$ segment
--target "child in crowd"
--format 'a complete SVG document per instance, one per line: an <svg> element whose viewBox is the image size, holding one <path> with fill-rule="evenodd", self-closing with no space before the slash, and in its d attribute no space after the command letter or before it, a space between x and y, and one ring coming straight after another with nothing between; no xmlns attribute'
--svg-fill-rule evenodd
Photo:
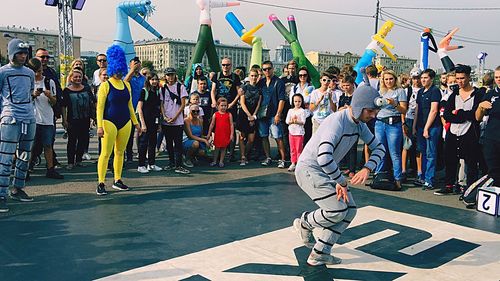
<svg viewBox="0 0 500 281"><path fill-rule="evenodd" d="M212 110L211 107L212 102L211 99L211 94L209 90L208 89L208 81L206 77L202 76L198 79L197 90L191 93L195 93L199 95L199 99L200 113L202 109L204 113L203 117L202 115L203 121L203 133L205 136L208 132L208 128L210 123L210 118Z"/></svg>
<svg viewBox="0 0 500 281"><path fill-rule="evenodd" d="M317 131L322 121L328 116L336 110L336 102L335 95L328 88L332 79L332 75L328 73L324 72L321 76L320 83L321 81L321 87L314 90L311 94L309 108L313 114L312 120L313 122L313 134Z"/></svg>
<svg viewBox="0 0 500 281"><path fill-rule="evenodd" d="M240 132L240 148L241 160L240 165L244 166L248 163L247 158L248 153L251 151L253 143L255 139L256 125L256 115L259 109L262 98L262 91L257 85L259 75L257 69L252 69L249 73L249 83L242 86L240 90L242 93L240 97L240 101L241 107L237 124L238 129ZM245 139L247 143L245 147Z"/></svg>
<svg viewBox="0 0 500 281"><path fill-rule="evenodd" d="M286 124L288 124L290 149L291 164L287 170L291 172L295 171L295 168L299 157L302 152L304 144L304 138L305 132L304 125L309 114L309 111L304 109L304 100L302 94L294 94L292 98L294 108L288 111L286 118Z"/></svg>
<svg viewBox="0 0 500 281"><path fill-rule="evenodd" d="M208 133L207 138L211 138L212 131L214 134L214 142L215 149L213 153L213 162L209 165L213 167L217 165L217 161L220 153L219 163L219 167L224 167L224 159L226 150L230 143L233 139L234 131L234 126L231 112L227 112L228 102L226 98L222 97L217 100L217 107L218 111L213 114Z"/></svg>
<svg viewBox="0 0 500 281"><path fill-rule="evenodd" d="M354 90L354 85L355 79L351 76L344 76L341 82L342 93L339 98L338 105L338 111L344 110L348 108L351 103ZM346 155L344 159L345 162L348 163L348 170L343 173L347 174L350 177L354 177L357 163L357 151L358 141L356 141Z"/></svg>
<svg viewBox="0 0 500 281"><path fill-rule="evenodd" d="M198 93L194 92L189 96L189 102L184 109L184 115L186 119L189 116L190 112L190 106L192 105L196 105L200 106L200 97ZM202 119L204 115L204 112L203 108L200 107L199 109L200 111L198 116L197 117Z"/></svg>

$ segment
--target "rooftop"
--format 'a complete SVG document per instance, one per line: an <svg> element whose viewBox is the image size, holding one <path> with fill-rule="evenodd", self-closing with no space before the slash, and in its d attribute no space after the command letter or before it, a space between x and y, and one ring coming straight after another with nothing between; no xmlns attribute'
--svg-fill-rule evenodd
<svg viewBox="0 0 500 281"><path fill-rule="evenodd" d="M191 40L182 39L176 38L164 38L162 39L141 40L139 40L134 42L134 45L141 45L156 44L172 42L190 44L195 44L198 42ZM222 43L218 40L214 40L216 46L227 47L234 47L248 49L252 49L252 47L244 45L230 44L224 44ZM270 49L264 48L262 49L264 50L268 50Z"/></svg>
<svg viewBox="0 0 500 281"><path fill-rule="evenodd" d="M59 32L54 30L50 30L38 27L29 28L21 26L11 25L13 26L0 26L0 32L2 33L6 33L13 32L18 33L33 34L42 35L59 36ZM74 35L75 38L80 38L82 37L78 36Z"/></svg>

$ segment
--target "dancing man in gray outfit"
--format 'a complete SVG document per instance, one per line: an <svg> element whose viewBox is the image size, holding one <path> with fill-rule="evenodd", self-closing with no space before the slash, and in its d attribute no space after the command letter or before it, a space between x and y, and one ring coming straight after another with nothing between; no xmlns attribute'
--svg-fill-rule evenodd
<svg viewBox="0 0 500 281"><path fill-rule="evenodd" d="M365 165L350 181L353 185L364 183L370 174L384 157L385 149L369 130L365 123L376 117L379 110L380 95L374 88L367 86L359 86L354 93L351 105L348 109L337 112L327 117L307 144L299 158L295 173L297 183L303 190L320 208L311 212L304 212L301 217L294 220L293 225L298 232L304 244L312 250L307 261L309 265L313 266L327 264L341 264L341 259L331 255L331 249L352 220L356 213L356 206L346 180L339 169L338 164L344 157L359 137L367 144L372 152L369 160ZM317 242L312 233L314 228L321 228L322 232Z"/></svg>

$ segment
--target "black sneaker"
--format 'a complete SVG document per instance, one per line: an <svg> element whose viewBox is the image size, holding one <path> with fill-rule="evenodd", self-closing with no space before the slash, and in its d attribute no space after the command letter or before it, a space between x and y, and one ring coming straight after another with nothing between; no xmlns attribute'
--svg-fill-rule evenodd
<svg viewBox="0 0 500 281"><path fill-rule="evenodd" d="M453 194L453 186L450 186L449 185L445 186L446 187L440 189L440 190L434 192L434 195L442 196L443 195L448 195Z"/></svg>
<svg viewBox="0 0 500 281"><path fill-rule="evenodd" d="M55 179L64 179L64 176L60 174L53 168L52 169L48 169L46 173L46 177L48 178Z"/></svg>
<svg viewBox="0 0 500 281"><path fill-rule="evenodd" d="M418 178L412 183L416 186L424 186L425 182L425 181L419 178Z"/></svg>
<svg viewBox="0 0 500 281"><path fill-rule="evenodd" d="M112 188L113 188L120 191L125 191L129 190L129 187L122 182L121 180L118 180L113 183Z"/></svg>
<svg viewBox="0 0 500 281"><path fill-rule="evenodd" d="M462 195L465 191L465 187L461 185L456 185L453 189L454 194L458 195Z"/></svg>
<svg viewBox="0 0 500 281"><path fill-rule="evenodd" d="M103 196L108 194L105 188L105 184L103 183L99 183L96 189L96 194L99 196Z"/></svg>
<svg viewBox="0 0 500 281"><path fill-rule="evenodd" d="M9 212L9 209L7 205L7 201L6 197L2 196L0 198L0 213L4 213Z"/></svg>
<svg viewBox="0 0 500 281"><path fill-rule="evenodd" d="M17 191L15 194L11 192L10 193L10 198L17 201L25 202L29 202L33 201L33 198L26 194L22 189L17 189L16 187L16 191Z"/></svg>

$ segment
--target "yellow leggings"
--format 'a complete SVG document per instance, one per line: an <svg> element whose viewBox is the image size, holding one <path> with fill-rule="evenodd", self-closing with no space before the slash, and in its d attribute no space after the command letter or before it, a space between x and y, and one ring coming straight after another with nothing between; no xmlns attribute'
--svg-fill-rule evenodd
<svg viewBox="0 0 500 281"><path fill-rule="evenodd" d="M114 123L107 120L103 120L103 125L104 135L101 141L101 153L98 160L98 179L99 183L104 183L106 175L107 168L110 156L114 145L114 160L113 164L114 172L114 177L115 181L116 181L121 179L124 159L124 152L126 148L130 135L131 131L131 120L124 126L118 130Z"/></svg>

